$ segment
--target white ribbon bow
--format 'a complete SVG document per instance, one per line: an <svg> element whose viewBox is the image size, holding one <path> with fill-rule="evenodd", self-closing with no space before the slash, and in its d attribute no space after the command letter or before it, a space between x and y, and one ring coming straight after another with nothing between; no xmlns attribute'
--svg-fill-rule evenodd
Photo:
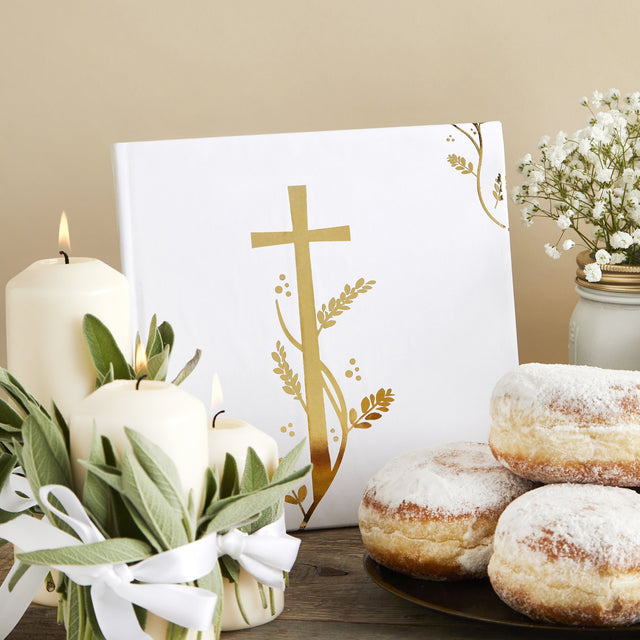
<svg viewBox="0 0 640 640"><path fill-rule="evenodd" d="M22 470L18 465L11 473L8 480L0 490L0 509L10 512L16 513L24 511L38 504L33 495L28 480L23 474Z"/></svg>
<svg viewBox="0 0 640 640"><path fill-rule="evenodd" d="M268 586L284 588L283 572L291 569L296 558L300 540L287 535L282 518L250 535L234 530L222 535L214 533L189 544L160 553L133 565L121 563L83 566L75 565L57 565L53 567L78 584L91 587L91 597L97 621L106 640L152 640L139 626L132 604L137 605L169 621L184 627L204 631L210 627L217 599L215 594L205 589L179 584L199 579L212 571L221 555L228 554L259 581ZM45 520L40 520L24 515L0 526L0 537L18 546L25 552L86 544L102 541L104 537L91 521L75 494L68 488L58 485L49 485L41 488L40 495L43 504L77 533L80 539L67 534ZM50 568L31 565L10 593L8 587L9 581L17 567L13 568L0 589L0 638L5 639L23 615ZM54 496L66 511L61 511L49 502L49 495Z"/></svg>

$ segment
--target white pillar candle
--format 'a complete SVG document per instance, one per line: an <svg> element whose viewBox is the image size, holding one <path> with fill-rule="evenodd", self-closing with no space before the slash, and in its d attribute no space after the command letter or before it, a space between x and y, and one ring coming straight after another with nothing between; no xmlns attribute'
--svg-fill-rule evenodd
<svg viewBox="0 0 640 640"><path fill-rule="evenodd" d="M272 476L278 464L278 451L275 439L248 423L238 419L227 417L219 413L215 418L209 432L209 465L215 468L220 479L227 452L235 458L241 477L245 466L248 448L252 447L265 466L269 476ZM271 609L269 587L262 587L269 603L264 609L257 580L241 568L238 590L248 622L243 617L237 601L235 585L227 580L223 581L224 592L221 631L227 631L257 626L270 622L280 614L284 607L284 592L279 589L272 589L272 596L274 613ZM218 377L214 376L212 391L212 406L222 404L222 394Z"/></svg>
<svg viewBox="0 0 640 640"><path fill-rule="evenodd" d="M68 265L62 257L36 261L6 284L6 313L7 369L49 410L52 398L64 416L68 418L76 404L95 388L96 374L82 333L82 321L85 314L90 313L96 316L109 328L127 359L131 358L132 341L129 285L126 277L99 260L90 258L71 258Z"/></svg>
<svg viewBox="0 0 640 640"><path fill-rule="evenodd" d="M136 380L116 380L101 387L79 403L72 414L70 422L70 437L72 469L76 486L82 487L87 472L77 461L88 460L94 425L99 433L109 437L118 453L131 448L124 430L125 426L139 432L160 447L174 461L186 496L193 489L196 505L201 502L204 476L208 466L207 443L208 421L204 404L175 385L159 381L141 380L138 389Z"/></svg>
<svg viewBox="0 0 640 640"><path fill-rule="evenodd" d="M208 420L203 403L174 385L159 381L141 380L137 390L137 381L116 380L98 389L78 404L72 415L70 422L70 436L72 471L77 489L83 487L86 471L77 460L88 460L94 425L100 434L109 437L117 453L131 448L124 430L125 426L141 433L160 447L173 461L177 469L186 498L192 489L196 506L201 503L205 473L208 467L207 442ZM167 629L167 622L149 613L147 617L147 633L155 640L165 640ZM213 640L215 634L211 630L202 634L201 640ZM186 640L195 640L201 637L194 631L190 631Z"/></svg>

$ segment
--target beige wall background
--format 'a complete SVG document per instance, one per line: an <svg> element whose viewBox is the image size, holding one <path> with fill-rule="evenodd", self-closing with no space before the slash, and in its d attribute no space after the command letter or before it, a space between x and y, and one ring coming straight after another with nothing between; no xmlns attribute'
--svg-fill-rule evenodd
<svg viewBox="0 0 640 640"><path fill-rule="evenodd" d="M637 35L640 24L640 3L635 0L540 0L534 3L509 0L256 0L171 2L167 0L35 0L16 2L0 2L0 282L4 283L34 260L56 256L58 215L65 208L70 218L73 254L93 256L119 268L119 244L109 145L120 141L499 120L504 124L509 192L518 179L513 165L525 152L534 152L540 135L579 129L586 123L586 110L578 105L580 97L615 86L625 93L639 89ZM552 222L541 221L528 231L521 226L517 207L510 205L514 286L521 361L567 362L567 324L574 304L574 253L553 262L544 255L543 244L557 237ZM447 211L428 242L444 243ZM0 362L5 362L3 298L0 307ZM472 255L468 260L472 287Z"/></svg>

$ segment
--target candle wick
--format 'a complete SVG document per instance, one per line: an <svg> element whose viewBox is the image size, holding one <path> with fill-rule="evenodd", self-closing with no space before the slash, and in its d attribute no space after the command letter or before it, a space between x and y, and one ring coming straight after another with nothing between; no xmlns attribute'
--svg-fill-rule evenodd
<svg viewBox="0 0 640 640"><path fill-rule="evenodd" d="M215 424L217 417L221 414L225 412L225 410L221 410L215 414L212 421L212 428L215 429Z"/></svg>
<svg viewBox="0 0 640 640"><path fill-rule="evenodd" d="M143 374L137 378L137 380L135 388L137 390L139 390L140 384L143 379L148 377L147 374Z"/></svg>
<svg viewBox="0 0 640 640"><path fill-rule="evenodd" d="M59 254L64 256L65 264L69 264L70 262L69 256L68 253L60 249Z"/></svg>

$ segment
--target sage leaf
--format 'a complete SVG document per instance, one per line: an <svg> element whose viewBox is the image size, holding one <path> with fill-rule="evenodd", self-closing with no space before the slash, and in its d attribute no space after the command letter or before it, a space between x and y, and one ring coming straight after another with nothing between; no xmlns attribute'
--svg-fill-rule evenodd
<svg viewBox="0 0 640 640"><path fill-rule="evenodd" d="M239 473L236 460L231 454L227 453L225 459L220 485L220 498L224 499L230 496L235 495L239 492Z"/></svg>
<svg viewBox="0 0 640 640"><path fill-rule="evenodd" d="M5 369L0 368L0 386L24 413L33 415L40 414L49 418L49 415L45 408L30 394L26 390L14 376Z"/></svg>
<svg viewBox="0 0 640 640"><path fill-rule="evenodd" d="M269 476L264 464L252 447L248 447L245 466L240 485L241 493L248 493L263 488L269 484Z"/></svg>
<svg viewBox="0 0 640 640"><path fill-rule="evenodd" d="M219 496L217 476L212 468L208 467L206 470L205 475L203 505L207 505L217 500Z"/></svg>
<svg viewBox="0 0 640 640"><path fill-rule="evenodd" d="M161 337L163 347L169 346L169 351L171 354L175 340L175 335L174 331L172 327L169 323L165 321L158 327L158 331Z"/></svg>
<svg viewBox="0 0 640 640"><path fill-rule="evenodd" d="M112 363L115 379L130 379L134 377L133 372L119 348L115 339L106 325L96 317L90 314L86 314L83 319L83 332L88 349L95 368L99 376L103 378L108 375L110 365Z"/></svg>
<svg viewBox="0 0 640 640"><path fill-rule="evenodd" d="M263 488L269 485L269 478L268 473L262 461L258 456L253 448L248 447L245 467L240 487L242 493L249 493ZM252 533L274 521L274 509L268 506L260 515L258 519L243 529L248 533Z"/></svg>
<svg viewBox="0 0 640 640"><path fill-rule="evenodd" d="M285 478L293 472L297 463L299 457L306 443L306 439L303 439L283 457L275 471L271 481L275 483Z"/></svg>
<svg viewBox="0 0 640 640"><path fill-rule="evenodd" d="M120 493L123 491L122 471L107 464L97 464L90 461L85 461L79 460L78 463L88 469L89 474L94 474L111 488Z"/></svg>
<svg viewBox="0 0 640 640"><path fill-rule="evenodd" d="M157 330L157 318L156 314L153 314L150 324L145 351L148 359L161 352L162 348L162 342L161 337Z"/></svg>
<svg viewBox="0 0 640 640"><path fill-rule="evenodd" d="M22 428L24 441L23 452L26 466L24 470L37 497L41 487L48 484L59 484L71 488L71 471L68 452L64 438L57 426L49 420L30 415L25 420Z"/></svg>
<svg viewBox="0 0 640 640"><path fill-rule="evenodd" d="M12 427L17 430L19 430L22 424L23 419L7 402L0 398L0 423L7 426Z"/></svg>
<svg viewBox="0 0 640 640"><path fill-rule="evenodd" d="M66 640L83 640L84 633L82 628L84 617L83 612L84 608L82 602L82 587L70 581L68 586L68 590L66 602L65 620L64 620L67 633Z"/></svg>
<svg viewBox="0 0 640 640"><path fill-rule="evenodd" d="M2 453L0 456L0 490L9 480L9 478L17 463L17 456L6 453Z"/></svg>
<svg viewBox="0 0 640 640"><path fill-rule="evenodd" d="M29 568L29 564L27 564L18 560L17 566L13 570L9 579L8 587L8 591L12 592L19 581L25 574Z"/></svg>
<svg viewBox="0 0 640 640"><path fill-rule="evenodd" d="M70 451L70 434L68 425L64 417L57 406L55 402L52 402L52 413L53 419L56 425L60 431L63 437L67 451Z"/></svg>
<svg viewBox="0 0 640 640"><path fill-rule="evenodd" d="M183 498L183 487L176 467L172 459L156 444L135 430L125 427L125 433L132 447L134 455L149 478L156 486L166 501L175 511L180 512L189 524L187 532L190 541L193 540L193 527L190 522L189 512Z"/></svg>
<svg viewBox="0 0 640 640"><path fill-rule="evenodd" d="M165 549L170 549L189 542L186 532L180 524L182 516L180 510L172 508L153 481L148 477L143 468L131 452L125 451L122 462L122 494L133 504Z"/></svg>
<svg viewBox="0 0 640 640"><path fill-rule="evenodd" d="M110 513L110 491L109 486L96 474L89 472L88 471L82 494L82 502L96 524L105 536L108 528ZM89 457L89 463L95 465L104 465L106 462L102 443L102 439L94 425L92 440Z"/></svg>
<svg viewBox="0 0 640 640"><path fill-rule="evenodd" d="M114 369L113 362L110 362L108 371L100 381L100 384L97 386L103 386L115 380L115 373Z"/></svg>
<svg viewBox="0 0 640 640"><path fill-rule="evenodd" d="M240 578L240 567L238 562L227 555L225 555L220 557L220 565L222 573L222 576L231 582L238 583Z"/></svg>
<svg viewBox="0 0 640 640"><path fill-rule="evenodd" d="M206 589L214 593L219 594L223 593L224 586L220 567L220 563L216 563L213 570L210 573L196 581L197 586L201 588ZM217 599L215 611L213 618L213 626L216 631L216 637L219 637L222 617L222 598L218 597Z"/></svg>
<svg viewBox="0 0 640 640"><path fill-rule="evenodd" d="M300 482L311 470L311 464L291 474L280 481L262 489L254 492L229 498L210 520L207 525L206 532L223 531L248 521L259 514L268 507L283 499L289 491L299 486Z"/></svg>
<svg viewBox="0 0 640 640"><path fill-rule="evenodd" d="M19 553L15 556L22 562L32 565L48 566L61 565L86 566L134 562L142 560L152 555L154 549L148 544L141 540L126 538L111 538L99 542Z"/></svg>
<svg viewBox="0 0 640 640"><path fill-rule="evenodd" d="M165 381L167 376L169 367L169 346L163 348L163 350L149 358L147 368L147 375L150 380L156 380Z"/></svg>
<svg viewBox="0 0 640 640"><path fill-rule="evenodd" d="M197 365L200 359L202 353L200 349L196 349L194 356L189 360L176 376L172 382L172 384L179 385L186 380L193 371Z"/></svg>

